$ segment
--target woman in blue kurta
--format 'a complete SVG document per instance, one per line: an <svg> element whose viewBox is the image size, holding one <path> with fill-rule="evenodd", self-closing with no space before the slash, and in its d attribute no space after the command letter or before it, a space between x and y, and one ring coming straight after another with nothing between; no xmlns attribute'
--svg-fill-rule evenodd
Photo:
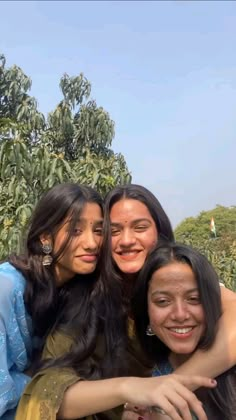
<svg viewBox="0 0 236 420"><path fill-rule="evenodd" d="M102 239L103 203L99 194L91 188L74 184L63 184L54 187L45 194L39 202L33 214L27 237L25 253L21 256L11 256L8 261L0 264L0 418L6 420L13 419L16 407L25 387L30 379L27 373L34 355L39 351L50 329L60 317L60 308L66 304L66 300L71 293L76 294L78 279L80 274L91 274L92 279L88 279L88 284L97 280L97 275L93 274L97 264L97 260ZM83 248L88 236L90 243L86 252L89 256L86 261L74 255L75 251L84 254ZM87 214L91 206L92 212L91 220L86 222ZM83 216L83 225L81 229L80 220ZM93 246L93 250L89 250L89 246ZM76 250L80 246L80 251Z"/></svg>
<svg viewBox="0 0 236 420"><path fill-rule="evenodd" d="M32 331L31 318L27 313L24 302L25 279L23 275L10 264L7 262L0 265L0 417L8 410L14 408L22 393L24 388L30 379L30 377L23 373L28 368L30 357L32 350Z"/></svg>

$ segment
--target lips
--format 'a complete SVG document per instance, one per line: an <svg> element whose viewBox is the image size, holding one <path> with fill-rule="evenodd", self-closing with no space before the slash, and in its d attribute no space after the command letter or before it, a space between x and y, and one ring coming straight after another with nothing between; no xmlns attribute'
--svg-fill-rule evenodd
<svg viewBox="0 0 236 420"><path fill-rule="evenodd" d="M184 334L188 333L193 330L193 327L187 327L183 328L170 328L170 330L179 334Z"/></svg>
<svg viewBox="0 0 236 420"><path fill-rule="evenodd" d="M130 260L136 259L136 258L142 250L128 250L126 251L116 251L116 254L121 258L125 260L131 261Z"/></svg>
<svg viewBox="0 0 236 420"><path fill-rule="evenodd" d="M168 328L169 334L174 337L178 339L186 339L191 337L195 328L195 326L188 326L183 327L172 327Z"/></svg>
<svg viewBox="0 0 236 420"><path fill-rule="evenodd" d="M94 262L96 261L98 257L97 254L86 254L82 255L76 257L85 262Z"/></svg>

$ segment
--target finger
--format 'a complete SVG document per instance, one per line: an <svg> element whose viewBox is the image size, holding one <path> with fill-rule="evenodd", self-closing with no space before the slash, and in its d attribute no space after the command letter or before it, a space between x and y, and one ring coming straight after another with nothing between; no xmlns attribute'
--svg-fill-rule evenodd
<svg viewBox="0 0 236 420"><path fill-rule="evenodd" d="M177 390L169 390L167 398L168 400L172 405L180 416L182 420L192 420L192 416L188 403L185 398L183 398L181 394L179 394Z"/></svg>
<svg viewBox="0 0 236 420"><path fill-rule="evenodd" d="M143 420L143 417L138 413L133 411L127 410L125 410L123 411L122 420Z"/></svg>
<svg viewBox="0 0 236 420"><path fill-rule="evenodd" d="M157 404L161 409L163 414L164 413L166 413L164 414L172 419L170 420L182 420L182 419L176 409L171 402L166 399L167 398L162 398L161 403L161 405L157 403ZM155 417L155 407L153 407L154 419ZM192 420L192 416L190 419Z"/></svg>
<svg viewBox="0 0 236 420"><path fill-rule="evenodd" d="M177 399L175 394L168 394L168 398L178 409L182 415L185 420L185 415L189 416L189 409L191 409L197 416L199 420L207 420L207 417L205 412L201 403L193 392L189 391L186 387L181 384L177 383L176 386L175 390L179 395L181 398L181 400ZM187 409L186 407L187 404Z"/></svg>
<svg viewBox="0 0 236 420"><path fill-rule="evenodd" d="M193 377L187 376L180 376L179 378L181 383L185 386L192 391L193 390L195 390L201 387L214 388L216 387L217 383L218 382L214 379L212 379L200 376L191 376Z"/></svg>
<svg viewBox="0 0 236 420"><path fill-rule="evenodd" d="M140 414L146 411L146 407L144 406L138 405L134 405L130 403L126 402L124 405L124 410L132 411L137 412L141 413Z"/></svg>

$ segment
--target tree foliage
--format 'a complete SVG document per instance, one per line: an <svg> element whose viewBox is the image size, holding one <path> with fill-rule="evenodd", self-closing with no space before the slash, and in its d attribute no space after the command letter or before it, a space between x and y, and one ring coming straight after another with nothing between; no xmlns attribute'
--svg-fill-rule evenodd
<svg viewBox="0 0 236 420"><path fill-rule="evenodd" d="M60 81L60 87L62 94L62 99L53 111L45 118L43 114L39 112L36 100L29 93L31 86L31 81L18 66L7 68L5 57L1 54L0 59L0 257L3 258L11 252L20 250L21 237L20 233L24 230L35 204L44 191L58 183L70 181L87 184L96 188L103 194L116 185L130 183L131 177L123 155L114 153L111 148L114 132L114 123L110 118L109 114L91 98L91 85L82 73L74 77L64 74Z"/></svg>
<svg viewBox="0 0 236 420"><path fill-rule="evenodd" d="M178 241L190 244L198 249L207 256L208 259L212 262L218 273L222 281L231 289L236 290L236 206L226 207L217 205L215 209L201 212L197 217L191 217L186 219L176 228L175 233L176 238ZM210 221L212 217L214 218L216 230L216 236L210 232Z"/></svg>

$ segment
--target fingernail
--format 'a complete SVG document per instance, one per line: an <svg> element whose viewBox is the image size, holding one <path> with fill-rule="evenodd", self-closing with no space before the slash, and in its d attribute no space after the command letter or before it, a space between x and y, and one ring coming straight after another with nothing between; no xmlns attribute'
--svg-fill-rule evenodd
<svg viewBox="0 0 236 420"><path fill-rule="evenodd" d="M136 406L135 407L134 405L134 409L137 410L140 408Z"/></svg>
<svg viewBox="0 0 236 420"><path fill-rule="evenodd" d="M212 384L217 384L217 381L213 379L211 381Z"/></svg>

